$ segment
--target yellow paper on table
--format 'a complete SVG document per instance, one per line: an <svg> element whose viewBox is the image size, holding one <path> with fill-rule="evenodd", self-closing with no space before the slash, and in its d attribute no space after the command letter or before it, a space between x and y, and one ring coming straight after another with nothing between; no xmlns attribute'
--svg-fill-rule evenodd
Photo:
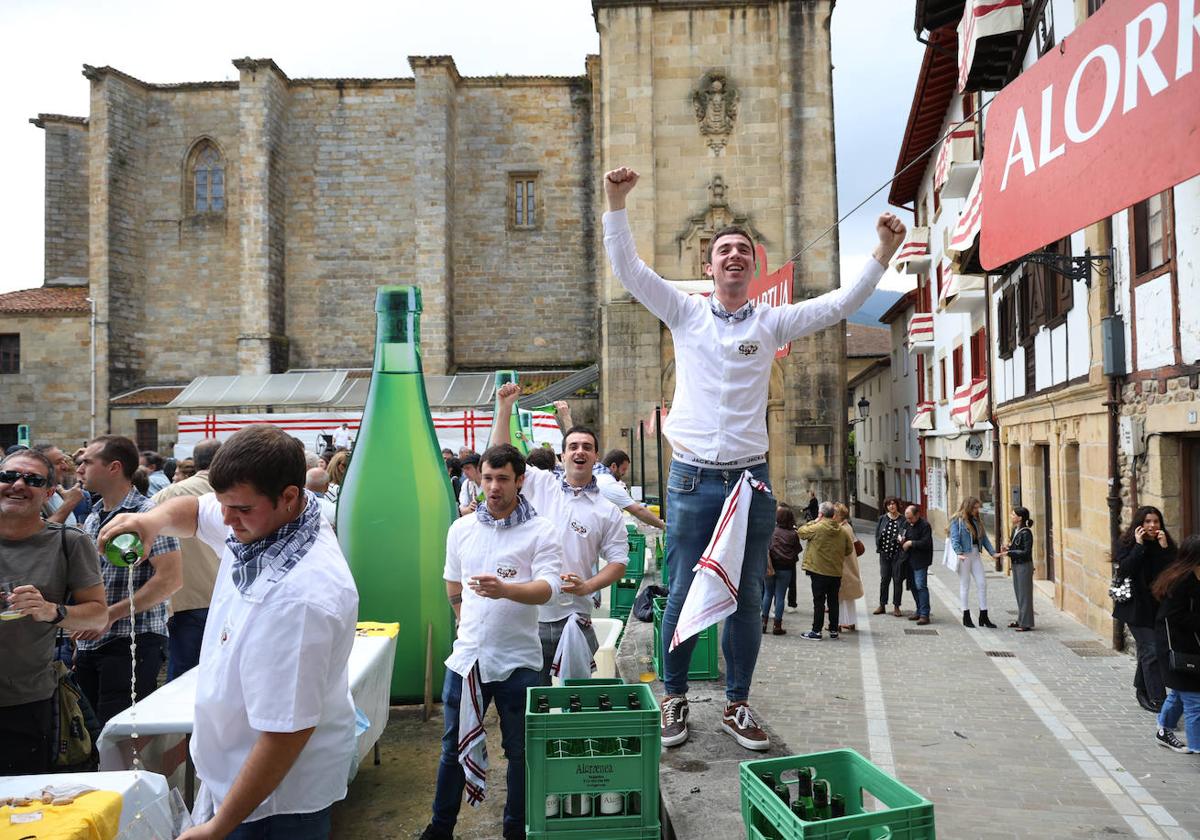
<svg viewBox="0 0 1200 840"><path fill-rule="evenodd" d="M123 803L123 795L109 791L90 791L79 796L71 805L36 804L22 807L0 806L0 840L16 840L32 836L40 840L112 840L117 836Z"/></svg>
<svg viewBox="0 0 1200 840"><path fill-rule="evenodd" d="M356 624L356 635L367 637L384 637L393 638L397 636L399 631L399 623L383 623L379 622L363 621Z"/></svg>

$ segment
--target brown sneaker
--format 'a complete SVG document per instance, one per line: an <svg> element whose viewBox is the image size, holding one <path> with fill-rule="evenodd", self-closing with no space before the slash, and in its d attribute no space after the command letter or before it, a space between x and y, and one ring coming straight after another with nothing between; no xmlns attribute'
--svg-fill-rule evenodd
<svg viewBox="0 0 1200 840"><path fill-rule="evenodd" d="M681 696L666 696L662 702L661 715L661 746L675 746L683 744L688 739L688 703L686 698Z"/></svg>
<svg viewBox="0 0 1200 840"><path fill-rule="evenodd" d="M881 605L873 611L872 615L882 615L886 613L886 606Z"/></svg>
<svg viewBox="0 0 1200 840"><path fill-rule="evenodd" d="M906 618L911 621L917 621L921 616L914 612Z"/></svg>
<svg viewBox="0 0 1200 840"><path fill-rule="evenodd" d="M916 624L920 626L923 625L927 625L931 623L929 618L925 616L921 616L917 621Z"/></svg>
<svg viewBox="0 0 1200 840"><path fill-rule="evenodd" d="M892 612L893 617L903 617L903 613L899 607L895 607Z"/></svg>
<svg viewBox="0 0 1200 840"><path fill-rule="evenodd" d="M744 700L726 705L723 716L722 727L728 733L743 747L751 750L762 751L769 749L770 743L767 734L763 731L748 704Z"/></svg>

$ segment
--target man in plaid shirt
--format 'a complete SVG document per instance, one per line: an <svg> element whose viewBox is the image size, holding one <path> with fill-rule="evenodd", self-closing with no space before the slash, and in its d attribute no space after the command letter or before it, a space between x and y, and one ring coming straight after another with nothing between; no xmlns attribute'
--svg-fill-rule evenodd
<svg viewBox="0 0 1200 840"><path fill-rule="evenodd" d="M167 599L183 585L179 540L173 537L157 537L142 562L131 568L112 566L103 554L99 556L108 607L107 625L102 631L77 631L72 637L77 643L75 666L77 679L102 725L130 705L131 667L136 674L136 695L139 700L156 689L158 673L165 659L167 640ZM85 521L84 529L95 542L102 526L119 513L144 512L155 505L133 487L132 478L139 464L139 451L130 439L106 434L91 441L82 456L85 489L102 496ZM136 614L136 665L131 665L129 582L132 573Z"/></svg>

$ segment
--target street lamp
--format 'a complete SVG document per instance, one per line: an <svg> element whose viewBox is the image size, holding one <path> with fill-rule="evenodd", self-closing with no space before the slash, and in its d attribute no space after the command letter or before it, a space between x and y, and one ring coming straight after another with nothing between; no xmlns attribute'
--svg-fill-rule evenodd
<svg viewBox="0 0 1200 840"><path fill-rule="evenodd" d="M856 404L859 416L857 419L851 419L848 423L852 426L858 423L865 422L869 415L870 402L863 396Z"/></svg>

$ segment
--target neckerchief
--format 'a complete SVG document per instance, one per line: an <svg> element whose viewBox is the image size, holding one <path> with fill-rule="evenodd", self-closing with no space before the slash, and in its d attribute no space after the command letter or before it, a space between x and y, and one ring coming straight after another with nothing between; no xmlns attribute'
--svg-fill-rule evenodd
<svg viewBox="0 0 1200 840"><path fill-rule="evenodd" d="M512 513L503 519L497 520L490 512L485 504L478 506L475 511L476 518L484 524L493 525L503 528L517 527L538 515L536 511L524 496L519 495L517 506Z"/></svg>
<svg viewBox="0 0 1200 840"><path fill-rule="evenodd" d="M252 543L244 544L231 535L225 542L236 559L232 569L233 579L240 593L245 595L262 573L269 569L271 573L268 579L275 583L281 580L309 550L317 539L321 524L320 506L314 494L306 489L305 494L306 502L305 509L298 518L285 524L269 535Z"/></svg>
<svg viewBox="0 0 1200 840"><path fill-rule="evenodd" d="M598 485L594 471L588 484L582 487L577 487L568 483L565 477L565 468L560 465L555 467L554 472L555 476L560 480L560 488L564 494L571 496L576 496L581 493L599 493Z"/></svg>
<svg viewBox="0 0 1200 840"><path fill-rule="evenodd" d="M755 307L753 301L749 301L734 312L729 312L717 299L715 295L710 295L709 298L711 312L719 318L726 321L740 322L749 317L753 312Z"/></svg>

